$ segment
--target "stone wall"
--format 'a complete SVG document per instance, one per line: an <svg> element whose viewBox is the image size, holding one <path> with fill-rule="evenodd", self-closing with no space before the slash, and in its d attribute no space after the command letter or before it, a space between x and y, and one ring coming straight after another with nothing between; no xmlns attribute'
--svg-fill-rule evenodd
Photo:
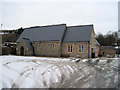
<svg viewBox="0 0 120 90"><path fill-rule="evenodd" d="M92 49L93 47L93 51L95 54L95 56L98 56L98 52L97 52L98 50L96 46L95 45L95 36L94 31L93 29L92 35L90 41L91 42L62 42L61 44L61 41L46 41L36 42L32 42L32 46L34 47L34 50L28 50L28 49L25 44L23 40L19 43L17 45L17 55L20 55L21 50L20 52L20 50L23 45L24 48L24 55L29 55L44 56L53 56L57 57L64 56L76 57L85 58L91 57ZM72 45L72 52L68 52L68 45ZM83 44L83 52L79 52L79 45L81 45L82 46ZM95 52L96 50L96 54Z"/></svg>
<svg viewBox="0 0 120 90"><path fill-rule="evenodd" d="M51 56L60 57L61 55L61 42L59 41L44 41L42 42L33 42L32 44L34 47L34 54L37 56Z"/></svg>
<svg viewBox="0 0 120 90"><path fill-rule="evenodd" d="M89 57L92 57L92 48L93 50L93 54L94 52L96 57L95 48L96 50L95 39L95 35L94 30L93 30L91 35L89 48Z"/></svg>
<svg viewBox="0 0 120 90"><path fill-rule="evenodd" d="M66 56L75 57L88 58L88 42L63 42L62 45L62 56ZM68 52L68 45L72 45L72 52ZM79 45L81 45L82 46L83 44L83 52L79 52Z"/></svg>
<svg viewBox="0 0 120 90"><path fill-rule="evenodd" d="M95 53L96 53L95 55L97 58L100 53L100 46L96 45L95 47L96 49Z"/></svg>
<svg viewBox="0 0 120 90"><path fill-rule="evenodd" d="M116 51L114 50L102 50L101 52L103 57L115 57Z"/></svg>
<svg viewBox="0 0 120 90"><path fill-rule="evenodd" d="M17 49L16 47L17 55L21 55L21 47L25 48L24 49L24 55L28 55L29 56L33 55L33 51L28 49L25 44L23 40L21 42L17 44Z"/></svg>

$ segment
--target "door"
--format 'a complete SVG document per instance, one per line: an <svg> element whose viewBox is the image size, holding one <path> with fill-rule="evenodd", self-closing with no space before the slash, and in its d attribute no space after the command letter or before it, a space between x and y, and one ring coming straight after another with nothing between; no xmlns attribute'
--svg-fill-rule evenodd
<svg viewBox="0 0 120 90"><path fill-rule="evenodd" d="M91 48L91 58L95 58L95 54L93 50L93 48Z"/></svg>
<svg viewBox="0 0 120 90"><path fill-rule="evenodd" d="M20 55L24 55L24 47L22 46L20 51Z"/></svg>

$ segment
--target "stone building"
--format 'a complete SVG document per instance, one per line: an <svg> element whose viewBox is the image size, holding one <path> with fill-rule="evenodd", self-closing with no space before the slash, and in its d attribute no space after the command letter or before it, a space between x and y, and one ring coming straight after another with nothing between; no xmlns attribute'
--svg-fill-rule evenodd
<svg viewBox="0 0 120 90"><path fill-rule="evenodd" d="M61 24L59 25L54 25L44 26L36 27L26 28L20 36L17 41L17 48L16 48L18 56L19 55L27 55L44 56L51 56L58 57L63 56L78 57L85 58L98 56L98 52L95 42L95 34L93 25L87 25L71 26L67 27L66 24Z"/></svg>
<svg viewBox="0 0 120 90"><path fill-rule="evenodd" d="M116 52L114 47L112 46L101 46L101 50L100 51L102 56L105 57L115 57Z"/></svg>
<svg viewBox="0 0 120 90"><path fill-rule="evenodd" d="M101 47L100 43L95 39L95 54L96 52L95 56L97 57L101 55L100 49Z"/></svg>

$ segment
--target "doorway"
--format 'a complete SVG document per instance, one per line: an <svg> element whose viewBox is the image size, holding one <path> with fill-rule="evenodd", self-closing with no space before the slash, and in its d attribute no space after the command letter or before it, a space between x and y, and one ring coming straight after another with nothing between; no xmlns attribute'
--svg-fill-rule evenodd
<svg viewBox="0 0 120 90"><path fill-rule="evenodd" d="M22 46L20 50L20 55L24 55L24 47Z"/></svg>
<svg viewBox="0 0 120 90"><path fill-rule="evenodd" d="M95 58L95 54L93 50L93 48L91 48L91 58Z"/></svg>

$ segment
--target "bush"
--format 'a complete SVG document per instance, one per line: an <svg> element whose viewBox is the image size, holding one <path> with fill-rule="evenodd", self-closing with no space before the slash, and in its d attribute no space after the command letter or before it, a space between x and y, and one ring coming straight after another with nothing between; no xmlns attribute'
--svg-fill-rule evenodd
<svg viewBox="0 0 120 90"><path fill-rule="evenodd" d="M61 57L66 57L67 58L71 56L67 55L61 55Z"/></svg>
<svg viewBox="0 0 120 90"><path fill-rule="evenodd" d="M107 60L107 63L111 63L113 61L111 60Z"/></svg>
<svg viewBox="0 0 120 90"><path fill-rule="evenodd" d="M89 58L87 62L90 66L92 63L92 62Z"/></svg>
<svg viewBox="0 0 120 90"><path fill-rule="evenodd" d="M99 61L99 59L95 61L94 64L95 65L97 65Z"/></svg>

